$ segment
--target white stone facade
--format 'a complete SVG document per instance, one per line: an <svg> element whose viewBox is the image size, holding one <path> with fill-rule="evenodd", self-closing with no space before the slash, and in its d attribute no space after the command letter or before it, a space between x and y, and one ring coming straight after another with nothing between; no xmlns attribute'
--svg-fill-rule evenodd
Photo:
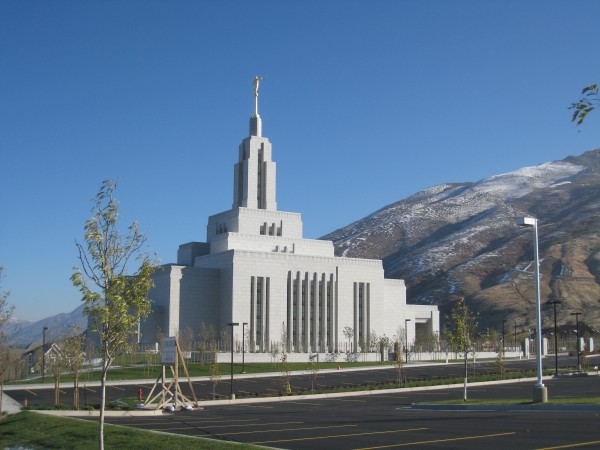
<svg viewBox="0 0 600 450"><path fill-rule="evenodd" d="M362 348L372 348L371 335L386 336L391 339L403 333L410 343L415 339L417 327L428 334L439 333L439 312L435 306L407 305L405 281L385 279L382 262L377 260L335 257L332 241L303 239L301 214L277 211L276 194L276 165L272 160L272 147L268 139L261 136L262 124L257 113L250 121L251 136L245 139L239 147L239 160L234 167L234 199L232 209L212 216L208 220L206 243L194 242L180 245L177 264L164 265L154 276L155 287L150 291L154 311L141 325L141 342L155 343L158 327L166 335L172 336L189 326L197 335L201 323L212 324L219 330L231 323L247 324L247 350L251 352L268 352L273 343L285 345L288 351L296 353L358 351ZM235 341L241 341L242 326L234 329ZM354 333L349 339L343 330L349 327Z"/></svg>

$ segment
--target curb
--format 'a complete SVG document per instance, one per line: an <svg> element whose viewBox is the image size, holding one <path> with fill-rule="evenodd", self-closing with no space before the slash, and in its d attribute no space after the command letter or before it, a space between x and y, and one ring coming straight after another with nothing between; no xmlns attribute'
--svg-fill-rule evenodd
<svg viewBox="0 0 600 450"><path fill-rule="evenodd" d="M29 410L29 411L41 414L55 416L82 417L99 417L99 411L97 410L90 411L86 410L82 411L62 410ZM116 411L105 411L105 417L138 417L149 416L162 415L164 411L155 409L153 410L138 410Z"/></svg>

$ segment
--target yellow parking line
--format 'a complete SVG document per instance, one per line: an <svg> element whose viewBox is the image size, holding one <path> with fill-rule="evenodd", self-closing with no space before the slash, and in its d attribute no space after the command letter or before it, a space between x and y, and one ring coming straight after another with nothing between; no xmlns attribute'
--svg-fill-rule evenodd
<svg viewBox="0 0 600 450"><path fill-rule="evenodd" d="M241 407L255 408L272 409L275 407L271 406L262 406L247 404L249 405L237 405Z"/></svg>
<svg viewBox="0 0 600 450"><path fill-rule="evenodd" d="M513 435L517 432L505 432L507 433L502 433L486 435L468 436L456 438L440 439L436 440L418 441L405 443L393 444L381 446L363 448L354 450L372 450L386 448L398 447L418 445L423 444L436 443L457 441L474 439L478 439L496 437L502 436Z"/></svg>
<svg viewBox="0 0 600 450"><path fill-rule="evenodd" d="M334 428L355 427L359 424L350 424L348 425L329 426L311 427L303 427L283 429L260 430L241 432L219 433L220 436L227 435L252 434L265 433L269 433L285 431L295 431L306 430L329 429Z"/></svg>
<svg viewBox="0 0 600 450"><path fill-rule="evenodd" d="M377 398L390 398L395 399L408 398L408 396L392 395L374 394L372 394L377 396Z"/></svg>
<svg viewBox="0 0 600 450"><path fill-rule="evenodd" d="M96 390L94 390L88 387L85 387L82 389L92 392L94 392L95 394Z"/></svg>
<svg viewBox="0 0 600 450"><path fill-rule="evenodd" d="M313 403L301 401L297 401L299 402L288 402L291 404L303 405L318 406L322 406L322 403Z"/></svg>
<svg viewBox="0 0 600 450"><path fill-rule="evenodd" d="M231 426L239 426L233 423L235 422L253 422L261 420L259 419L242 419L225 421L216 419L210 420L192 420L186 419L185 423L192 426L201 425L203 426L215 422L221 424L227 423L231 423ZM152 426L170 424L178 424L181 422L175 421L176 422L156 421L130 421L132 422L127 422L127 426L145 426L143 427ZM248 424L251 425L256 425L254 424Z"/></svg>
<svg viewBox="0 0 600 450"><path fill-rule="evenodd" d="M30 390L26 389L26 392L30 393L31 395L38 396L38 394Z"/></svg>
<svg viewBox="0 0 600 450"><path fill-rule="evenodd" d="M299 424L303 424L305 422L299 421L291 421L289 422L277 422L273 423L257 424L251 424L229 425L222 425L212 426L210 427L211 429L216 428L222 428L234 426L235 427L247 427L254 426L252 427L262 426L283 425ZM254 432L263 432L259 430L257 431ZM229 433L224 433L227 434L231 434Z"/></svg>
<svg viewBox="0 0 600 450"><path fill-rule="evenodd" d="M442 393L438 392L423 392L419 391L418 394L421 395L450 395L449 393L443 392ZM471 390L468 391L471 392Z"/></svg>
<svg viewBox="0 0 600 450"><path fill-rule="evenodd" d="M428 430L428 428L415 428L413 429L391 430L386 431L374 432L353 433L337 435L325 436L311 437L291 439L277 440L266 441L256 442L252 442L252 444L260 444L275 443L286 442L299 441L310 440L325 439L338 438L358 436L369 435L383 434L398 433L414 431L421 431Z"/></svg>
<svg viewBox="0 0 600 450"><path fill-rule="evenodd" d="M108 388L119 389L117 390L125 391L125 389L117 386L107 385Z"/></svg>
<svg viewBox="0 0 600 450"><path fill-rule="evenodd" d="M539 450L550 450L561 449L570 448L581 447L591 445L600 444L600 439L599 441L581 442L583 443L568 444L560 446L549 447L538 449Z"/></svg>

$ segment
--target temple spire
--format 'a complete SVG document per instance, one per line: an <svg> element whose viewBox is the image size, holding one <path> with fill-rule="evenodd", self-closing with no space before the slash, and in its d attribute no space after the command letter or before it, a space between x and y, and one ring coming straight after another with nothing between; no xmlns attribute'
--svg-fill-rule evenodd
<svg viewBox="0 0 600 450"><path fill-rule="evenodd" d="M262 121L258 112L258 104L259 88L259 84L263 77L256 76L253 82L254 86L254 113L250 120L250 136L262 137Z"/></svg>

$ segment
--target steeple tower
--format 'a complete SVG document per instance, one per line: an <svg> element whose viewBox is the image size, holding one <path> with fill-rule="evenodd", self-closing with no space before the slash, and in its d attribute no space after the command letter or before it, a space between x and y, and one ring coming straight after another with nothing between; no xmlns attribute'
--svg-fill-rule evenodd
<svg viewBox="0 0 600 450"><path fill-rule="evenodd" d="M271 144L268 139L262 136L262 121L258 112L258 94L259 83L262 78L257 76L254 80L254 113L250 120L250 135L242 141L239 147L239 160L234 167L234 195L233 208L241 207L276 211L276 164L272 160L272 153Z"/></svg>

